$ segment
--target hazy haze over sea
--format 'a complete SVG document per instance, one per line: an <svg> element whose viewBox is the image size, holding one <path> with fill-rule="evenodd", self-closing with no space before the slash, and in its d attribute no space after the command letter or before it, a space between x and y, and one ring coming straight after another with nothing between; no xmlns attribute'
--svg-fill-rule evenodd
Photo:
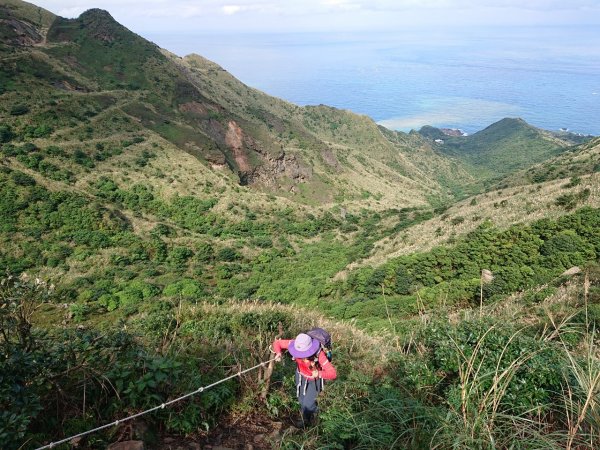
<svg viewBox="0 0 600 450"><path fill-rule="evenodd" d="M408 31L379 33L211 34L145 34L147 38L180 55L198 53L219 64L248 85L300 105L325 104L368 115L386 127L406 131L426 125L459 128L472 133L504 117L521 117L533 125L550 130L565 128L575 132L600 135L600 33L594 27L510 28L462 31L458 34L433 28L425 35Z"/></svg>

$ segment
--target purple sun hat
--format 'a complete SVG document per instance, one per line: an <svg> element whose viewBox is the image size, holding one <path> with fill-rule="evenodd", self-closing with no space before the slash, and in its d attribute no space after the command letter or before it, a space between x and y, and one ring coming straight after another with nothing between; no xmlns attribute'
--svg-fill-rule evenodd
<svg viewBox="0 0 600 450"><path fill-rule="evenodd" d="M308 334L300 333L295 339L290 342L288 349L289 353L294 357L299 358L304 358L309 357L315 354L319 348L320 344L318 340L311 338Z"/></svg>

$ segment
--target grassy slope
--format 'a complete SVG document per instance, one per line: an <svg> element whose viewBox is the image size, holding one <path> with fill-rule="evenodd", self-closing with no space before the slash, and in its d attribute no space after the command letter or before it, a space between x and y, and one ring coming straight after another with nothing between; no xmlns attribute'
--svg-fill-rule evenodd
<svg viewBox="0 0 600 450"><path fill-rule="evenodd" d="M454 188L469 176L456 163L433 151L427 143L417 137L385 132L376 126L372 120L344 111L323 107L301 108L271 97L245 86L214 64L194 55L181 60L159 49L116 23L105 11L90 10L77 19L55 18L48 32L48 44L35 47L21 46L13 57L19 68L6 67L1 75L8 83L3 121L19 131L25 120L35 123L46 123L56 115L64 118L63 113L52 108L57 99L70 104L68 113L77 121L51 123L55 137L64 142L110 140L109 134L99 135L104 130L156 133L176 147L199 158L208 165L225 165L244 183L308 204L347 203L347 207L366 207L382 209L398 206L423 206L432 201L448 200L454 193ZM30 111L19 117L12 117L7 113L22 100L27 100ZM14 17L33 23L34 9L23 6ZM234 148L229 134L240 126L240 148ZM105 105L98 105L95 99L101 94L113 99ZM119 122L128 118L142 125L122 127Z"/></svg>
<svg viewBox="0 0 600 450"><path fill-rule="evenodd" d="M76 189L80 194L104 203L106 207L122 211L140 239L148 239L153 228L165 219L152 210L140 210L122 203L115 204L99 198L95 186L107 176L125 191L132 186L150 186L154 196L167 204L178 196L190 195L209 202L218 192L213 211L230 224L243 223L245 213L267 222L273 214L283 214L291 208L297 209L300 219L310 212L322 215L327 209L342 220L337 225L332 246L330 236L322 237L327 251L302 252L307 236L296 236L292 243L299 250L298 259L309 267L321 267L323 260L333 262L321 275L325 281L350 262L349 268L371 264L379 264L394 256L427 249L457 238L488 219L503 228L515 222L563 214L566 207L556 205L556 199L566 193L590 189L590 196L579 204L597 205L597 194L595 177L586 178L583 185L563 188L564 182L548 183L538 188L526 187L482 195L455 205L442 215L415 226L409 226L427 219L422 210L398 212L403 206L418 206L452 193L439 191L439 178L447 178L443 184L459 192L458 179L470 178L457 162L440 157L425 140L414 134L395 133L375 126L370 119L323 106L302 108L267 96L242 84L218 66L198 56L190 56L181 60L167 53L158 53L152 45L135 36L132 45L137 45L145 78L122 78L132 72L125 65L117 71L100 60L82 72L64 54L72 44L47 49L59 59L43 59L37 50L30 52L33 62L47 61L52 77L70 73L87 89L106 89L101 92L76 93L56 91L49 99L44 92L49 78L36 78L25 72L16 81L31 86L31 111L24 116L3 116L16 128L23 125L23 119L47 118L50 110L74 111L68 120L60 113L52 123L57 130L49 136L30 139L42 149L58 144L67 157L44 154L45 161L69 171L73 178L71 185L48 179L40 169L29 167L16 157L8 160L10 166L30 175L40 185L55 191ZM150 77L159 70L172 81L157 83L167 87L183 73L199 91L193 99L216 114L226 114L251 127L254 136L268 136L281 144L285 152L294 152L311 162L314 172L321 171L320 181L289 197L314 203L319 190L330 192L336 188L348 195L343 207L355 212L362 208L389 212L376 219L380 229L369 231L369 242L378 241L368 256L357 243L361 241L361 229L343 218L344 210L337 208L301 208L282 197L276 199L236 185L236 176L224 168L216 169L204 160L206 149L200 155L182 140L186 153L173 144L174 138L157 130L157 122L163 113L185 126L185 117L167 112L165 103L152 103L156 82ZM504 120L475 135L466 149L474 152L489 140L505 145L513 135L520 136L538 132L520 121ZM104 50L97 41L72 27L79 22L60 19L51 29L50 38L55 41L76 40L81 47L73 55ZM131 36L102 11L91 11L82 17L95 37ZM63 269L50 269L44 274L72 280L92 272L93 264L80 264L73 258ZM229 239L209 238L219 247L235 243L249 261L261 252L252 242L238 233ZM171 220L180 235L169 244L195 246L195 239L207 239L202 234ZM80 150L96 160L91 168L73 161L72 156ZM115 156L101 160L99 147L124 148ZM7 92L7 107L17 102L17 93ZM264 288L265 295L280 295L283 291ZM286 261L274 265L285 277ZM131 146L124 144L136 138L143 141ZM203 281L215 284L213 273ZM126 89L131 82L140 84L134 89ZM370 221L367 214L361 219L365 225ZM356 255L368 258L355 262ZM321 197L326 204L332 197Z"/></svg>
<svg viewBox="0 0 600 450"><path fill-rule="evenodd" d="M381 264L391 258L416 252L426 251L432 248L460 239L483 223L489 222L502 229L507 228L516 223L529 223L539 219L557 217L569 213L573 208L585 206L600 207L600 176L596 174L582 175L580 184L571 187L569 178L550 181L533 185L525 185L496 190L474 196L453 205L442 214L412 227L396 235L386 237L376 243L370 255L366 259L352 263L348 268L352 269L358 267ZM574 203L563 204L560 200L566 196L574 196ZM577 199L579 194L589 189L589 197ZM337 276L345 276L345 270Z"/></svg>
<svg viewBox="0 0 600 450"><path fill-rule="evenodd" d="M396 235L386 237L376 243L369 257L351 264L347 269L371 265L379 265L391 258L416 252L426 251L436 246L455 241L475 229L483 222L489 222L503 230L516 223L529 223L542 218L558 217L568 213L575 208L585 206L600 207L600 178L598 174L600 161L600 140L594 139L589 142L572 147L558 156L525 170L519 171L502 179L488 192L470 197L451 206L441 214L429 220L416 225ZM336 276L343 277L348 274L346 270Z"/></svg>

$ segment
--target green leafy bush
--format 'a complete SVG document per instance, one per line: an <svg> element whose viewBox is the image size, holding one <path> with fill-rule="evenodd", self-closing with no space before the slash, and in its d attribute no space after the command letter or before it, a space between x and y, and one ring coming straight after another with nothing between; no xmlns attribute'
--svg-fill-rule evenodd
<svg viewBox="0 0 600 450"><path fill-rule="evenodd" d="M12 106L10 110L10 114L14 116L17 116L26 114L29 112L29 108L27 105L23 104L17 104L13 106Z"/></svg>
<svg viewBox="0 0 600 450"><path fill-rule="evenodd" d="M204 297L204 290L202 285L198 282L194 280L190 279L183 279L174 283L173 283L166 286L163 291L163 295L169 297L180 296L184 298L193 299L198 299Z"/></svg>
<svg viewBox="0 0 600 450"><path fill-rule="evenodd" d="M234 249L230 247L222 247L217 254L217 259L221 261L230 262L234 261L239 259L240 257L239 253Z"/></svg>
<svg viewBox="0 0 600 450"><path fill-rule="evenodd" d="M11 141L15 136L10 125L2 124L0 124L0 143L7 143Z"/></svg>

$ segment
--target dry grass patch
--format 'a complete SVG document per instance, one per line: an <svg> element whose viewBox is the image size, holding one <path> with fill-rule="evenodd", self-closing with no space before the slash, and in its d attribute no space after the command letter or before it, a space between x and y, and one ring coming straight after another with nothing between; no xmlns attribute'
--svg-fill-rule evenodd
<svg viewBox="0 0 600 450"><path fill-rule="evenodd" d="M488 221L500 229L505 229L517 223L529 223L544 218L555 218L572 212L556 204L557 198L565 194L578 192L589 188L590 196L576 207L590 206L595 208L600 207L600 173L582 177L582 183L571 188L564 188L569 179L560 179L541 184L515 187L483 194L462 201L451 207L442 215L412 227L393 237L376 242L372 255L368 258L348 266L350 270L359 267L370 265L380 265L390 259L407 254L427 251L437 246L448 243L449 236L457 239L472 231L484 221Z"/></svg>

